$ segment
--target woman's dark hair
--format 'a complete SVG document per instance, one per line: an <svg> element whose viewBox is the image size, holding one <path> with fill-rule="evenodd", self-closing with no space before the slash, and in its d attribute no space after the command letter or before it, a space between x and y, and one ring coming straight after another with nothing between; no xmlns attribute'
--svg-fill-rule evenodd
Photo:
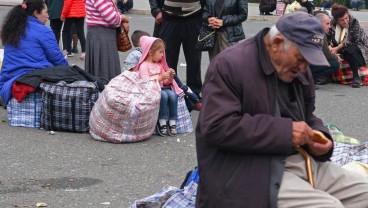
<svg viewBox="0 0 368 208"><path fill-rule="evenodd" d="M348 8L342 5L336 3L334 4L333 5L331 9L331 13L335 21L336 20L337 22L338 18L339 18L343 17L347 12L348 14Z"/></svg>
<svg viewBox="0 0 368 208"><path fill-rule="evenodd" d="M1 39L3 45L8 44L18 47L20 37L24 36L25 34L26 27L28 15L32 16L36 10L39 14L45 7L44 0L24 0L22 5L18 5L11 9L5 18L2 26L1 33Z"/></svg>

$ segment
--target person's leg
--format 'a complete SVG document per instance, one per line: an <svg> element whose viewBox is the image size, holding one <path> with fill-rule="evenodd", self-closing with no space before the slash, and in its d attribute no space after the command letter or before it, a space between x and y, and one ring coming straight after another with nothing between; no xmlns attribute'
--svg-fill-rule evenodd
<svg viewBox="0 0 368 208"><path fill-rule="evenodd" d="M64 25L62 33L63 33L63 38L65 35L66 45L65 47L64 45L64 49L66 49L69 57L72 53L71 51L72 37L71 30L73 23L73 22L72 18L66 18L64 22Z"/></svg>
<svg viewBox="0 0 368 208"><path fill-rule="evenodd" d="M280 187L278 197L278 207L281 208L295 207L312 208L342 208L344 207L339 200L327 193L323 191L313 188L308 182L306 174L305 165L305 161L303 157L299 154L287 157L285 165L285 170ZM315 170L314 167L313 165L313 170Z"/></svg>
<svg viewBox="0 0 368 208"><path fill-rule="evenodd" d="M285 170L278 196L278 207L309 207L317 208L360 207L367 207L367 203L366 199L368 196L368 183L367 179L357 174L341 168L329 162L318 163L313 159L311 160L313 175L315 183L315 188L312 188L310 184L307 181L305 166L305 159L299 154L290 156L286 159Z"/></svg>
<svg viewBox="0 0 368 208"><path fill-rule="evenodd" d="M159 38L160 38L165 42L166 50L165 48L166 60L169 67L174 69L177 75L177 68L179 56L180 52L181 40L178 34L180 34L180 26L181 22L177 19L166 15L164 15L163 20L160 26L159 31Z"/></svg>
<svg viewBox="0 0 368 208"><path fill-rule="evenodd" d="M163 89L162 88L161 93L160 105L159 114L159 119L163 119L167 120L168 118L168 107L167 109L169 96L168 93Z"/></svg>
<svg viewBox="0 0 368 208"><path fill-rule="evenodd" d="M133 9L133 0L127 0L127 1L126 5L125 3L123 7L125 12L128 12L132 7Z"/></svg>
<svg viewBox="0 0 368 208"><path fill-rule="evenodd" d="M169 113L169 120L177 121L178 116L177 112L178 113L177 109L178 105L178 96L174 91L170 89L166 89L165 91L168 95L168 99Z"/></svg>
<svg viewBox="0 0 368 208"><path fill-rule="evenodd" d="M84 18L75 18L75 22L74 23L77 34L80 41L82 53L80 58L84 58L85 54L85 47L86 41L84 31Z"/></svg>
<svg viewBox="0 0 368 208"><path fill-rule="evenodd" d="M352 171L347 170L340 167L330 162L323 163L318 163L314 174L315 178L316 188L324 191L335 197L346 207L350 207L359 208L368 207L368 179Z"/></svg>
<svg viewBox="0 0 368 208"><path fill-rule="evenodd" d="M50 26L55 35L55 37L57 41L58 45L59 44L61 32L62 27L63 23L60 19L54 19L50 20Z"/></svg>
<svg viewBox="0 0 368 208"><path fill-rule="evenodd" d="M197 14L189 19L185 20L181 26L181 33L183 36L183 50L185 58L187 65L187 71L186 75L187 79L186 82L188 87L190 87L193 91L199 95L202 89L201 70L201 58L202 52L195 47L201 25L201 15Z"/></svg>
<svg viewBox="0 0 368 208"><path fill-rule="evenodd" d="M158 116L159 122L159 131L162 133L160 134L166 135L167 133L167 129L168 111L168 95L164 89L162 89L161 92L161 96L159 112L159 118Z"/></svg>
<svg viewBox="0 0 368 208"><path fill-rule="evenodd" d="M75 21L72 26L72 45L73 45L72 49L72 53L78 53L78 37L76 29L76 26Z"/></svg>
<svg viewBox="0 0 368 208"><path fill-rule="evenodd" d="M348 62L353 73L353 80L352 87L355 88L360 88L360 83L359 68L364 65L365 65L364 59L362 55L361 51L357 45L351 45L347 47L344 54L344 57Z"/></svg>
<svg viewBox="0 0 368 208"><path fill-rule="evenodd" d="M169 127L170 135L175 135L177 134L176 127L176 121L178 118L178 109L177 111L178 105L178 96L174 91L170 89L167 89L165 90L168 95L168 99L169 115Z"/></svg>

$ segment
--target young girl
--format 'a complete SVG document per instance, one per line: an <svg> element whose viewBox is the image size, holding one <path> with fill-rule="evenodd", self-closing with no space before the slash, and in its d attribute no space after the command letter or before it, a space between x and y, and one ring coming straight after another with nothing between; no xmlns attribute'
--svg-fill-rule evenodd
<svg viewBox="0 0 368 208"><path fill-rule="evenodd" d="M169 68L166 62L165 50L165 46L162 40L154 37L142 36L140 39L140 44L142 48L143 53L138 64L134 70L139 72L141 79L153 79L157 80L161 88L161 97L159 113L158 132L161 135L177 135L176 128L177 112L178 96L182 96L183 92L178 86L174 79L175 72L173 69Z"/></svg>

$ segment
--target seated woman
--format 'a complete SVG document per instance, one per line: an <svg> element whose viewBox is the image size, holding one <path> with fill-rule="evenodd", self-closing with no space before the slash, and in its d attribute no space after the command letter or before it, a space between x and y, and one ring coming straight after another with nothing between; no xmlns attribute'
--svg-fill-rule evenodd
<svg viewBox="0 0 368 208"><path fill-rule="evenodd" d="M348 13L347 7L334 3L331 9L331 13L333 17L332 26L330 31L327 36L329 40L332 45L331 52L334 54L340 54L344 60L345 59L349 62L351 69L353 73L353 79L352 88L360 88L360 80L358 71L361 66L367 66L368 62L368 37L364 31L362 27L360 27L358 20Z"/></svg>
<svg viewBox="0 0 368 208"><path fill-rule="evenodd" d="M21 76L35 70L58 65L68 65L58 45L54 34L50 28L44 25L48 19L48 14L47 7L43 0L24 0L22 4L11 9L5 18L1 31L1 39L4 46L4 56L2 68L0 75L0 95L3 100L5 106L11 97L11 90L14 81Z"/></svg>

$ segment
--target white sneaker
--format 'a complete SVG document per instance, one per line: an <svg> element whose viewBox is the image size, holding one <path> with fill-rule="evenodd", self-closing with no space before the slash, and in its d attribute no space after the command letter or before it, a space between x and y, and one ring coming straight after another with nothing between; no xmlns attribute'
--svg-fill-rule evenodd
<svg viewBox="0 0 368 208"><path fill-rule="evenodd" d="M85 58L85 52L81 53L81 54L79 58L79 59L84 60Z"/></svg>

